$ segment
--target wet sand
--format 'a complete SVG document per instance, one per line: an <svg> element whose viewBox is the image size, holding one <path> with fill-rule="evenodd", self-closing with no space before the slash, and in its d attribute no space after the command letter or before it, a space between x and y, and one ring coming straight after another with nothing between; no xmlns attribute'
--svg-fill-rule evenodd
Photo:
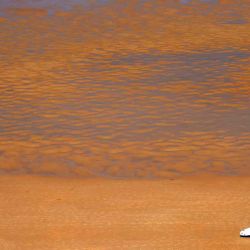
<svg viewBox="0 0 250 250"><path fill-rule="evenodd" d="M250 188L250 177L216 177L212 176L192 177L185 177L173 180L120 180L86 179L28 176L0 176L0 245L2 250L13 249L37 250L44 249L62 250L89 249L238 249L250 249L250 238L239 238L239 232L241 228L250 226L250 198L249 194Z"/></svg>

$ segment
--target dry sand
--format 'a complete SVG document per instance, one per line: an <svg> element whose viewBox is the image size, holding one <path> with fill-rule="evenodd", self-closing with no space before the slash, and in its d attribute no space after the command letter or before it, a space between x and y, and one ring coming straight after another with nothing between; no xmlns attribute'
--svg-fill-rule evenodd
<svg viewBox="0 0 250 250"><path fill-rule="evenodd" d="M50 249L54 250L99 249L233 249L250 249L250 238L239 238L239 229L250 226L250 177L196 177L182 178L175 180L126 180L72 179L53 177L21 176L0 176L0 250L12 249L31 250Z"/></svg>

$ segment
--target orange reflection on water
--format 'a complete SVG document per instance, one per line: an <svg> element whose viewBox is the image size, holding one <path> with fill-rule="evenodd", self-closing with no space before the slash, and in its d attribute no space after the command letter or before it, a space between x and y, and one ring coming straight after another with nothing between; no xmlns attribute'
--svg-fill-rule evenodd
<svg viewBox="0 0 250 250"><path fill-rule="evenodd" d="M249 3L245 1L238 5L230 1L222 1L216 4L197 2L182 5L172 2L155 1L154 3L143 3L139 1L118 1L90 7L77 6L70 11L56 10L51 15L46 8L9 8L4 11L4 16L0 21L0 71L0 173L26 173L89 176L124 177L130 178L139 177L155 178L170 177L207 172L217 174L248 174L250 126L249 41L250 30Z"/></svg>

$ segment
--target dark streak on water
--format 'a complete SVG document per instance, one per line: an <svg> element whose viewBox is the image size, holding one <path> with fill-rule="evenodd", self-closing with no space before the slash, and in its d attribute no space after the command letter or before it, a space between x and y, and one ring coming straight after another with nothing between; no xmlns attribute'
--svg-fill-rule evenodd
<svg viewBox="0 0 250 250"><path fill-rule="evenodd" d="M112 178L174 178L179 176L206 173L229 175L243 175L250 173L250 34L250 2L245 0L238 2L229 0L221 1L204 0L198 1L102 1L90 2L77 0L65 1L9 1L1 0L0 5L0 174L33 174L88 177L89 176L100 176Z"/></svg>

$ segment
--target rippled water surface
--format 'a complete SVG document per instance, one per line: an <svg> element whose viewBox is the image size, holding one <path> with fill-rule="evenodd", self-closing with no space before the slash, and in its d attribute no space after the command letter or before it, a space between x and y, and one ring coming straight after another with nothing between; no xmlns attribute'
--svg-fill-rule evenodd
<svg viewBox="0 0 250 250"><path fill-rule="evenodd" d="M23 173L77 176L96 176L138 178L174 177L193 174L206 173L233 175L250 173L250 2L246 0L155 1L131 0L127 1L41 0L0 0L0 173Z"/></svg>

